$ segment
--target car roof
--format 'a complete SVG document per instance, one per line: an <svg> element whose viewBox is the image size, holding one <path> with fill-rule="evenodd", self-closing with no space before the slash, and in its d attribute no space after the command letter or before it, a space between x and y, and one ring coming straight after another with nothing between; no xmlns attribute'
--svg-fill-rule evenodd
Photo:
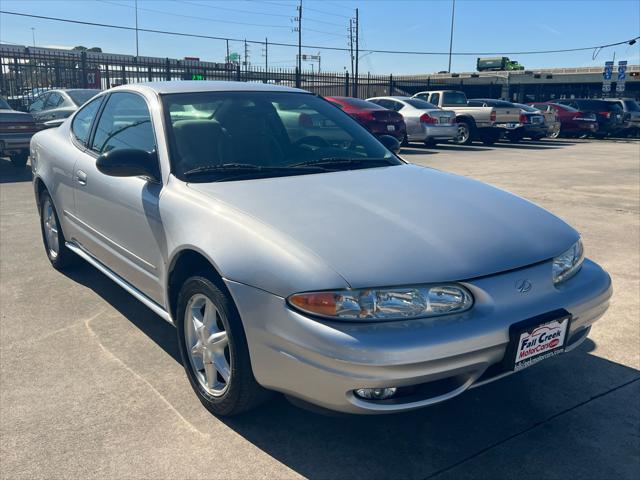
<svg viewBox="0 0 640 480"><path fill-rule="evenodd" d="M160 94L186 93L207 92L236 91L261 91L276 92L307 93L307 91L295 88L261 83L257 83L226 81L210 81L184 80L182 81L170 81L146 82L122 85L111 89L109 91L127 90L150 91Z"/></svg>

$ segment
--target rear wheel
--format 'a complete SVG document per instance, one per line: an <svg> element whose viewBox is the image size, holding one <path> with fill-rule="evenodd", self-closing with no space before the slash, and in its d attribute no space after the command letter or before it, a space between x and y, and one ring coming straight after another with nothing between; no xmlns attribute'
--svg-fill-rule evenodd
<svg viewBox="0 0 640 480"><path fill-rule="evenodd" d="M230 416L246 411L256 406L266 398L268 392L258 385L252 373L247 342L239 315L231 299L213 282L204 276L194 276L187 279L179 294L176 320L179 347L184 367L191 385L202 404L215 415Z"/></svg>
<svg viewBox="0 0 640 480"><path fill-rule="evenodd" d="M461 145L467 145L471 143L471 126L468 122L463 120L458 123L457 122L458 130L457 136L454 139L454 143Z"/></svg>
<svg viewBox="0 0 640 480"><path fill-rule="evenodd" d="M20 152L22 153L17 153L10 156L11 163L12 163L14 167L19 168L24 168L26 165L28 157L28 153Z"/></svg>
<svg viewBox="0 0 640 480"><path fill-rule="evenodd" d="M558 127L558 129L551 132L548 136L548 138L555 139L559 137L560 135L560 130Z"/></svg>
<svg viewBox="0 0 640 480"><path fill-rule="evenodd" d="M429 138L424 141L425 146L429 148L433 148L437 146L438 142L434 139Z"/></svg>
<svg viewBox="0 0 640 480"><path fill-rule="evenodd" d="M78 261L78 257L65 246L66 241L61 228L58 216L49 193L45 190L40 196L40 201L41 231L46 254L53 267L59 270L63 270Z"/></svg>

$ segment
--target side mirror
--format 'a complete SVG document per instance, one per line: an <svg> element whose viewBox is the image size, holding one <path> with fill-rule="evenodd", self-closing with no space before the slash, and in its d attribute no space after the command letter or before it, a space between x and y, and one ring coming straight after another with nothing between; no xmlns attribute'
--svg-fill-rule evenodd
<svg viewBox="0 0 640 480"><path fill-rule="evenodd" d="M379 137L379 141L388 149L394 153L399 153L401 145L399 141L394 137L390 135L383 135Z"/></svg>
<svg viewBox="0 0 640 480"><path fill-rule="evenodd" d="M116 177L121 177L142 176L147 177L155 181L159 181L160 175L157 155L155 151L150 153L142 150L134 149L116 149L101 154L96 161L96 167L103 174Z"/></svg>

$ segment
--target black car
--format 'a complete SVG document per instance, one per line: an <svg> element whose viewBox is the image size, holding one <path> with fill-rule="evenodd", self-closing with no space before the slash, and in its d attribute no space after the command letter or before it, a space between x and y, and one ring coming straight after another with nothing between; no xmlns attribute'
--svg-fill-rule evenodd
<svg viewBox="0 0 640 480"><path fill-rule="evenodd" d="M13 110L3 98L0 98L0 156L8 156L15 167L23 168L26 164L29 153L29 146L32 135L39 130L30 114Z"/></svg>
<svg viewBox="0 0 640 480"><path fill-rule="evenodd" d="M623 122L621 134L623 136L636 136L640 135L640 105L634 99L628 98L611 98L606 100L615 103L623 109Z"/></svg>
<svg viewBox="0 0 640 480"><path fill-rule="evenodd" d="M79 108L83 104L101 91L94 89L56 89L44 92L37 97L29 107L29 111L38 123L48 127L55 126L59 126L62 122Z"/></svg>
<svg viewBox="0 0 640 480"><path fill-rule="evenodd" d="M525 138L536 140L543 138L547 135L548 127L545 123L544 115L539 111L535 109L529 109L524 106L502 100L492 99L472 99L467 102L469 106L504 108L508 108L519 109L521 113L518 124L512 129L507 130L505 134L506 138L515 143Z"/></svg>
<svg viewBox="0 0 640 480"><path fill-rule="evenodd" d="M623 118L624 112L622 108L618 103L597 99L579 99L558 99L553 101L558 104L567 105L583 112L595 113L598 124L598 129L593 135L599 138L619 133L624 127Z"/></svg>

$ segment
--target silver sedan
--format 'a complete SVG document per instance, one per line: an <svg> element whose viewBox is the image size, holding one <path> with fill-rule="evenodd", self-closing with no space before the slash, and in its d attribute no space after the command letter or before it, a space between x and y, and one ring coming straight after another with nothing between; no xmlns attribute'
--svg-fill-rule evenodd
<svg viewBox="0 0 640 480"><path fill-rule="evenodd" d="M377 104L385 108L399 112L403 116L406 126L406 136L405 143L412 142L423 142L428 146L433 146L440 142L452 140L458 135L458 129L455 112L441 109L436 106L421 99L410 97L389 96L369 98L367 101Z"/></svg>
<svg viewBox="0 0 640 480"><path fill-rule="evenodd" d="M187 377L202 404L216 415L233 415L259 405L274 390L294 399L336 411L367 414L405 411L440 402L579 346L608 305L612 290L609 274L585 256L579 233L558 218L528 201L474 180L405 163L352 118L323 99L302 90L263 84L183 81L127 85L104 92L88 102L58 128L36 133L29 148L45 253L54 268L63 270L81 259L88 262L176 328L177 342Z"/></svg>

